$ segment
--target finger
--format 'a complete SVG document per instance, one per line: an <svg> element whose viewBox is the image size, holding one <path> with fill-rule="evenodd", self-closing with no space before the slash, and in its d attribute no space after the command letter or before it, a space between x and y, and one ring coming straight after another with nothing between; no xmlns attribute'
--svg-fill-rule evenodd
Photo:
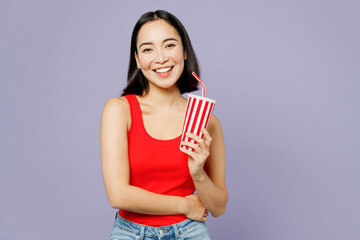
<svg viewBox="0 0 360 240"><path fill-rule="evenodd" d="M181 142L181 145L190 147L197 151L200 151L200 148L198 144L196 143L190 142L184 141L186 142Z"/></svg>
<svg viewBox="0 0 360 240"><path fill-rule="evenodd" d="M207 140L212 141L212 138L210 134L207 130L208 129L202 128L201 131L204 135L204 138Z"/></svg>
<svg viewBox="0 0 360 240"><path fill-rule="evenodd" d="M187 133L186 136L192 139L196 142L200 144L204 144L205 143L204 139L203 139L197 135L192 133Z"/></svg>
<svg viewBox="0 0 360 240"><path fill-rule="evenodd" d="M180 150L181 151L190 156L190 157L194 157L192 156L196 153L188 149L186 149L181 147Z"/></svg>
<svg viewBox="0 0 360 240"><path fill-rule="evenodd" d="M212 138L209 132L204 128L202 128L201 131L204 135L204 138L206 147L210 147L211 141L212 143Z"/></svg>

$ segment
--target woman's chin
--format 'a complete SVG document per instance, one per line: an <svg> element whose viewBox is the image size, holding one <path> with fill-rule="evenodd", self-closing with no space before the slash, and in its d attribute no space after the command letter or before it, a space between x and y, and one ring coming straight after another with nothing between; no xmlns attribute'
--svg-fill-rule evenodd
<svg viewBox="0 0 360 240"><path fill-rule="evenodd" d="M157 82L153 83L155 82L150 83L150 85L152 85L157 88L164 89L164 90L167 89L171 89L175 87L176 87L176 81L172 80L166 80L164 81L165 80Z"/></svg>

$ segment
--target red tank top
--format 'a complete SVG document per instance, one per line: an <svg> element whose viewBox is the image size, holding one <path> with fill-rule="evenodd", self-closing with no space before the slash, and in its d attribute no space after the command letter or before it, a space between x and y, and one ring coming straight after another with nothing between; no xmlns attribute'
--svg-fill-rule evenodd
<svg viewBox="0 0 360 240"><path fill-rule="evenodd" d="M128 135L128 149L130 172L130 185L139 187L155 193L176 196L186 196L193 193L195 189L188 167L188 156L179 150L180 140L181 136L168 140L161 140L151 137L147 132L143 123L140 105L135 95L125 95L129 103L131 114L131 126ZM180 222L186 219L186 215L150 215L137 213L120 209L118 215L126 219L137 223L156 227L169 225Z"/></svg>

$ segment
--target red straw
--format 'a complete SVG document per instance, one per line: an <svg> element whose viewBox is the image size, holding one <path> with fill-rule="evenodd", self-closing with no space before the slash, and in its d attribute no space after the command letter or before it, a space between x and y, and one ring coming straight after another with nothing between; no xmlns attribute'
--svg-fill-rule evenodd
<svg viewBox="0 0 360 240"><path fill-rule="evenodd" d="M201 79L197 76L195 72L192 72L192 74L201 85L202 87L202 97L206 96L205 95L205 86Z"/></svg>

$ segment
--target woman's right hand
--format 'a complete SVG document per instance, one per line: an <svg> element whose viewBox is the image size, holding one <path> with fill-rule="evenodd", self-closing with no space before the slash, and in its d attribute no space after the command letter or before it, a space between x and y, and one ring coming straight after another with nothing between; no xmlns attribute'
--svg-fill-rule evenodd
<svg viewBox="0 0 360 240"><path fill-rule="evenodd" d="M185 216L190 219L192 220L199 221L206 221L206 217L208 216L208 213L206 209L203 205L199 197L195 194L192 194L185 197L185 198L187 201L187 211L185 212Z"/></svg>

